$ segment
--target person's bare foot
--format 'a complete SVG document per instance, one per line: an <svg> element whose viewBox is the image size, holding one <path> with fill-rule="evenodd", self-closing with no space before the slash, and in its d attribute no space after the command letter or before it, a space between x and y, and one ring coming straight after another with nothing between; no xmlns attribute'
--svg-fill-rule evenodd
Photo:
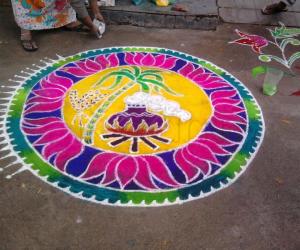
<svg viewBox="0 0 300 250"><path fill-rule="evenodd" d="M283 2L278 2L280 3L276 3L268 5L264 8L262 10L262 14L267 15L271 15L286 11L287 11L287 5Z"/></svg>
<svg viewBox="0 0 300 250"><path fill-rule="evenodd" d="M27 30L21 29L21 36L20 41L21 39L21 44L24 50L29 52L33 52L39 49L36 43L32 38L32 35L30 30Z"/></svg>

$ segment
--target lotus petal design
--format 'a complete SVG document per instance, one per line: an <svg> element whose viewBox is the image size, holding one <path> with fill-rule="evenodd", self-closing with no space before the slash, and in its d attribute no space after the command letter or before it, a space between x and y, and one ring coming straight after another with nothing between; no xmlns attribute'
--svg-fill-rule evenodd
<svg viewBox="0 0 300 250"><path fill-rule="evenodd" d="M27 168L42 180L79 198L106 204L140 206L179 203L209 195L217 189L223 188L233 182L245 168L256 152L263 138L264 126L262 114L258 104L244 85L227 72L202 59L167 49L126 47L101 49L85 52L69 58L61 58L24 80L14 94L4 118L6 132L5 136L18 159L22 159ZM181 105L176 108L190 113L186 120L169 112L154 105L154 110L145 102L138 103L126 102L128 96L138 92L161 97ZM239 33L258 54L267 43L264 39L247 34ZM85 131L94 140L90 143L85 140Z"/></svg>

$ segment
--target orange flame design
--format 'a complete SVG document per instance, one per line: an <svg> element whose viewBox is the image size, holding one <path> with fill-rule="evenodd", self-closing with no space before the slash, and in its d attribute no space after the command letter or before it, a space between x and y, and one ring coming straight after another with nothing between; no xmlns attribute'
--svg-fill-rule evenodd
<svg viewBox="0 0 300 250"><path fill-rule="evenodd" d="M168 128L168 125L166 121L162 126L158 127L158 124L156 123L150 126L147 125L145 121L144 121L140 124L136 130L134 128L131 120L127 122L124 126L120 126L117 120L115 120L113 126L109 125L111 124L105 123L106 128L111 132L121 134L133 136L148 136L160 134Z"/></svg>

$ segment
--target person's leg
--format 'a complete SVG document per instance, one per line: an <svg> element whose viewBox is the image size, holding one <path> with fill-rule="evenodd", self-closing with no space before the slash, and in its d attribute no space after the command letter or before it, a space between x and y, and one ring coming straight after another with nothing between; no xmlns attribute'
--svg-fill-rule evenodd
<svg viewBox="0 0 300 250"><path fill-rule="evenodd" d="M285 11L287 11L287 6L295 4L296 0L282 0L284 1L280 1L280 2L268 5L264 8L262 10L262 14L266 15L270 15L279 13Z"/></svg>
<svg viewBox="0 0 300 250"><path fill-rule="evenodd" d="M287 10L287 4L285 2L281 1L280 2L268 5L262 9L262 14L267 15L271 15L279 13Z"/></svg>
<svg viewBox="0 0 300 250"><path fill-rule="evenodd" d="M88 13L88 12L85 5L84 0L71 0L70 4L77 14L79 18L82 22L85 25L89 28L91 32L97 36L98 36L98 30L96 26L94 25L92 20Z"/></svg>
<svg viewBox="0 0 300 250"><path fill-rule="evenodd" d="M85 26L79 21L77 20L75 21L70 23L64 26L67 30L75 31L79 30L77 31L88 31L88 28L84 29Z"/></svg>
<svg viewBox="0 0 300 250"><path fill-rule="evenodd" d="M97 2L97 0L89 0L90 6L94 16L94 18L102 22L104 22L104 19L101 13L100 12Z"/></svg>
<svg viewBox="0 0 300 250"><path fill-rule="evenodd" d="M37 44L35 42L32 38L32 34L30 30L26 30L21 28L21 36L20 38L22 46L26 51L36 51L38 48Z"/></svg>

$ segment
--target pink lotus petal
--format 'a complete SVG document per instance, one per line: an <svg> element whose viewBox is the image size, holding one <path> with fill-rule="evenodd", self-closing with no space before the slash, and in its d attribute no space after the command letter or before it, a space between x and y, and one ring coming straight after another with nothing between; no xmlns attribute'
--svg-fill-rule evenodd
<svg viewBox="0 0 300 250"><path fill-rule="evenodd" d="M211 77L211 74L209 73L205 73L198 75L194 76L193 80L197 83L201 84L206 81Z"/></svg>
<svg viewBox="0 0 300 250"><path fill-rule="evenodd" d="M119 162L118 167L116 170L116 175L122 189L133 180L137 172L138 167L136 162L134 159L134 157L127 157L125 158L124 158Z"/></svg>
<svg viewBox="0 0 300 250"><path fill-rule="evenodd" d="M86 66L93 71L100 71L102 69L101 65L100 65L94 61L89 59L87 59L86 62Z"/></svg>
<svg viewBox="0 0 300 250"><path fill-rule="evenodd" d="M40 83L42 89L52 88L56 88L61 90L65 92L67 89L64 87L58 84L53 83L48 80L47 80L44 78L43 78Z"/></svg>
<svg viewBox="0 0 300 250"><path fill-rule="evenodd" d="M157 187L153 181L150 173L148 163L141 157L137 157L138 165L138 171L135 177L136 182L138 182L137 184L142 186L143 188L150 189L156 189Z"/></svg>
<svg viewBox="0 0 300 250"><path fill-rule="evenodd" d="M247 121L242 117L238 115L232 114L224 114L217 112L216 113L215 111L214 116L217 118L221 120L225 120L227 121L234 122L246 125L247 123Z"/></svg>
<svg viewBox="0 0 300 250"><path fill-rule="evenodd" d="M102 70L103 69L105 69L109 66L109 62L104 55L100 55L102 56L97 56L95 59L96 62L100 65L101 65Z"/></svg>
<svg viewBox="0 0 300 250"><path fill-rule="evenodd" d="M195 69L194 65L192 63L188 63L177 72L184 76L186 76L194 71Z"/></svg>
<svg viewBox="0 0 300 250"><path fill-rule="evenodd" d="M108 59L110 66L110 67L114 67L119 66L119 60L116 54L112 54L106 59Z"/></svg>
<svg viewBox="0 0 300 250"><path fill-rule="evenodd" d="M134 61L134 55L131 53L125 53L125 61L126 61L128 65L136 65L136 63Z"/></svg>
<svg viewBox="0 0 300 250"><path fill-rule="evenodd" d="M103 174L106 169L108 163L113 159L118 156L117 154L113 153L101 153L94 156L94 157L89 164L86 171L82 174L81 178L85 179L89 179L97 177Z"/></svg>
<svg viewBox="0 0 300 250"><path fill-rule="evenodd" d="M91 75L91 73L83 70L81 68L77 67L68 67L64 68L64 70L65 71L75 76L79 77L83 77Z"/></svg>
<svg viewBox="0 0 300 250"><path fill-rule="evenodd" d="M48 89L44 89L34 90L33 92L34 94L40 96L40 97L51 98L56 99L60 97L61 99L64 95L64 92L61 90L57 88L46 88Z"/></svg>
<svg viewBox="0 0 300 250"><path fill-rule="evenodd" d="M64 137L68 134L68 130L64 128L62 129L58 129L47 132L44 134L36 141L34 143L35 146L48 144L49 143L53 141L55 141L59 139L60 138L66 138Z"/></svg>
<svg viewBox="0 0 300 250"><path fill-rule="evenodd" d="M227 84L227 82L218 77L212 76L211 76L208 78L204 81L203 81L202 85L204 86L211 83L217 82L226 83L228 87L229 86L231 85Z"/></svg>
<svg viewBox="0 0 300 250"><path fill-rule="evenodd" d="M217 91L213 93L212 92L211 99L214 100L218 98L224 98L233 97L237 94L236 90L224 90L220 91Z"/></svg>
<svg viewBox="0 0 300 250"><path fill-rule="evenodd" d="M205 70L201 67L198 68L192 72L191 72L186 76L190 79L193 79L200 75L204 74L205 72Z"/></svg>
<svg viewBox="0 0 300 250"><path fill-rule="evenodd" d="M220 146L216 143L209 140L202 139L198 139L195 143L204 145L208 147L209 147L209 148L213 153L221 155L228 155L229 153L229 152L225 150Z"/></svg>
<svg viewBox="0 0 300 250"><path fill-rule="evenodd" d="M79 61L74 64L76 64L84 71L88 72L90 75L96 72L97 71L92 69L88 67L87 68L86 61Z"/></svg>
<svg viewBox="0 0 300 250"><path fill-rule="evenodd" d="M155 57L155 62L153 66L158 67L162 65L162 63L163 65L166 59L166 56L161 54L156 56Z"/></svg>
<svg viewBox="0 0 300 250"><path fill-rule="evenodd" d="M61 122L63 121L59 118L55 117L46 117L48 118L43 118L33 119L25 118L24 120L24 124L39 125L45 125L50 123L59 121Z"/></svg>
<svg viewBox="0 0 300 250"><path fill-rule="evenodd" d="M56 73L51 73L48 77L48 81L53 84L57 86L58 87L62 87L66 89L68 89L73 85L73 81L70 79L66 77L56 75Z"/></svg>
<svg viewBox="0 0 300 250"><path fill-rule="evenodd" d="M133 58L135 65L141 65L141 62L144 57L145 56L141 53L136 53L134 56L134 60Z"/></svg>
<svg viewBox="0 0 300 250"><path fill-rule="evenodd" d="M208 132L204 133L199 136L199 139L205 139L210 140L218 144L218 145L227 146L231 146L235 144L235 142L233 142L217 134L212 133Z"/></svg>
<svg viewBox="0 0 300 250"><path fill-rule="evenodd" d="M170 186L175 187L173 186L178 186L178 184L171 174L169 170L163 161L159 158L155 156L143 156L144 159L148 162L151 173L160 181Z"/></svg>
<svg viewBox="0 0 300 250"><path fill-rule="evenodd" d="M241 103L241 100L239 99L223 98L219 98L212 101L213 106L214 105L221 104L228 104L237 105Z"/></svg>
<svg viewBox="0 0 300 250"><path fill-rule="evenodd" d="M183 149L183 153L185 157L186 158L193 162L194 167L195 167L201 171L204 175L206 175L210 173L210 168L211 170L210 164L206 161L194 155L189 151L188 147L187 147Z"/></svg>
<svg viewBox="0 0 300 250"><path fill-rule="evenodd" d="M211 161L211 162L219 164L219 162L217 158L216 157L207 146L202 145L194 143L191 144L187 146L190 153L196 156L201 159Z"/></svg>
<svg viewBox="0 0 300 250"><path fill-rule="evenodd" d="M128 156L116 156L109 162L108 163L106 167L105 175L102 181L101 182L102 185L107 185L115 181L116 181L116 169L121 160Z"/></svg>
<svg viewBox="0 0 300 250"><path fill-rule="evenodd" d="M171 58L167 58L165 61L160 67L166 69L173 69L171 68L175 67L176 63L178 59L173 57Z"/></svg>
<svg viewBox="0 0 300 250"><path fill-rule="evenodd" d="M81 153L83 147L81 143L76 139L74 138L73 142L71 143L69 147L68 147L63 151L60 152L56 157L55 162L55 166L62 171L65 171L65 167L70 160L77 156Z"/></svg>
<svg viewBox="0 0 300 250"><path fill-rule="evenodd" d="M34 104L43 103L51 103L56 100L59 99L61 99L61 97L57 97L56 99L52 98L48 98L36 96L34 96L27 100L26 105Z"/></svg>
<svg viewBox="0 0 300 250"><path fill-rule="evenodd" d="M243 133L244 131L237 125L233 123L227 121L221 120L215 117L212 117L211 122L216 128L223 130L234 132Z"/></svg>
<svg viewBox="0 0 300 250"><path fill-rule="evenodd" d="M181 169L186 177L188 183L194 179L198 176L199 172L200 171L196 168L195 168L193 164L183 156L183 149L179 149L175 154L175 160L180 169Z"/></svg>
<svg viewBox="0 0 300 250"><path fill-rule="evenodd" d="M38 135L43 134L49 131L64 128L65 130L65 125L61 122L54 122L43 126L37 127L27 127L23 126L22 128L24 132L30 135Z"/></svg>
<svg viewBox="0 0 300 250"><path fill-rule="evenodd" d="M52 156L64 150L68 147L73 140L74 137L70 134L65 137L61 139L48 144L43 148L42 153L42 154L47 161L51 156Z"/></svg>
<svg viewBox="0 0 300 250"><path fill-rule="evenodd" d="M228 87L228 84L227 83L217 82L213 82L208 84L202 85L201 83L202 88L207 89L216 89L221 88Z"/></svg>
<svg viewBox="0 0 300 250"><path fill-rule="evenodd" d="M228 114L237 113L244 111L244 109L238 106L233 105L229 104L217 104L219 105L215 105L214 107L217 112Z"/></svg>
<svg viewBox="0 0 300 250"><path fill-rule="evenodd" d="M141 62L143 66L153 66L155 62L155 60L154 56L150 53L148 53L142 60Z"/></svg>
<svg viewBox="0 0 300 250"><path fill-rule="evenodd" d="M29 107L29 108L25 110L24 114L34 113L49 112L54 111L60 108L61 108L63 101L61 100L50 103L39 103Z"/></svg>

